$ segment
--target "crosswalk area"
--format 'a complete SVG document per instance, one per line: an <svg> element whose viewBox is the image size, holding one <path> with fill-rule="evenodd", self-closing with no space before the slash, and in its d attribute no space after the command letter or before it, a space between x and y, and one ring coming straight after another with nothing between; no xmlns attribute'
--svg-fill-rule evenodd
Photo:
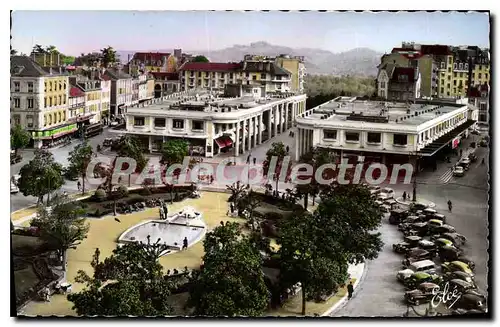
<svg viewBox="0 0 500 327"><path fill-rule="evenodd" d="M448 183L454 179L452 169L449 169L441 175L439 179L439 182L443 184L444 184ZM467 158L470 154L475 152L475 149L473 148L468 148L464 151L463 151L462 155L459 161L464 158Z"/></svg>

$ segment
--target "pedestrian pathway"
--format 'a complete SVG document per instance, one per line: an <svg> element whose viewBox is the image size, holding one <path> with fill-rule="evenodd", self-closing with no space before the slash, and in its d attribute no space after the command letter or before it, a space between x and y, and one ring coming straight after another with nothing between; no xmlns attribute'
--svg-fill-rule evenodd
<svg viewBox="0 0 500 327"><path fill-rule="evenodd" d="M365 263L361 263L356 265L351 264L348 268L349 278L351 279L355 279L353 286L354 289L353 296L357 293L357 287L362 280L364 275ZM322 314L322 316L331 316L334 311L340 308L347 303L348 299L348 294L345 294L343 298Z"/></svg>

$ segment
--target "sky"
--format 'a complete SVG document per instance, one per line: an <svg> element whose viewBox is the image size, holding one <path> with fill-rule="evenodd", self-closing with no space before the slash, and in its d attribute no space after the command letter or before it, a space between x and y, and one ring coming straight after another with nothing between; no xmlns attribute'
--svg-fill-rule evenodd
<svg viewBox="0 0 500 327"><path fill-rule="evenodd" d="M118 50L127 51L149 51L163 49L181 48L185 51L210 51L232 46L238 44L247 45L252 42L265 41L272 44L297 48L317 48L331 51L336 53L359 47L365 47L381 52L388 52L394 47L400 46L402 41L411 41L417 43L459 45L475 45L489 48L489 16L485 13L429 13L423 12L415 13L293 12L268 12L142 11L13 11L12 16L12 47L20 52L29 53L34 44L55 45L63 54L72 55L96 51L108 45Z"/></svg>

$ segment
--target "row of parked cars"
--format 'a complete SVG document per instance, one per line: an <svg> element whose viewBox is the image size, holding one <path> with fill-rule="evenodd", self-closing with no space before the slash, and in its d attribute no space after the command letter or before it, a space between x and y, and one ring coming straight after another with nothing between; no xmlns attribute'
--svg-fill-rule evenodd
<svg viewBox="0 0 500 327"><path fill-rule="evenodd" d="M392 205L390 199L382 200L382 190L375 187L370 187L383 211L390 207L389 223L397 226L404 236L404 241L393 245L394 252L403 255L402 268L397 274L397 280L405 285L407 290L403 298L410 304L417 305L430 302L436 296L437 292L444 289L447 284L449 294L454 291L461 296L451 308L453 314L478 313L486 312L486 297L478 291L474 278L475 263L463 253L462 247L467 243L466 237L458 233L453 226L446 223L446 216L422 203L412 204L409 209L399 207L397 203ZM394 194L389 191L385 194Z"/></svg>
<svg viewBox="0 0 500 327"><path fill-rule="evenodd" d="M478 158L477 157L474 153L470 153L468 156L463 158L454 166L453 171L453 175L458 177L462 177L464 176L466 171L468 171L471 163L476 162Z"/></svg>

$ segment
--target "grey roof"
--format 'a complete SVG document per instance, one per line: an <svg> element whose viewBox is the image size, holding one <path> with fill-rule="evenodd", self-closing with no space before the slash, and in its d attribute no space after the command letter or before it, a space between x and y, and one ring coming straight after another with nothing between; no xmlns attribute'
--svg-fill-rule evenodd
<svg viewBox="0 0 500 327"><path fill-rule="evenodd" d="M30 57L24 56L11 56L11 67L10 65L11 76L28 77L39 77L44 76L48 74L39 64L33 61Z"/></svg>
<svg viewBox="0 0 500 327"><path fill-rule="evenodd" d="M112 79L114 80L125 79L130 79L133 77L122 70L112 69L107 69L104 74L108 76Z"/></svg>
<svg viewBox="0 0 500 327"><path fill-rule="evenodd" d="M289 71L278 66L276 63L272 62L245 62L244 66L243 71L269 73L273 75L279 76L279 75L283 76L287 76L291 74Z"/></svg>

